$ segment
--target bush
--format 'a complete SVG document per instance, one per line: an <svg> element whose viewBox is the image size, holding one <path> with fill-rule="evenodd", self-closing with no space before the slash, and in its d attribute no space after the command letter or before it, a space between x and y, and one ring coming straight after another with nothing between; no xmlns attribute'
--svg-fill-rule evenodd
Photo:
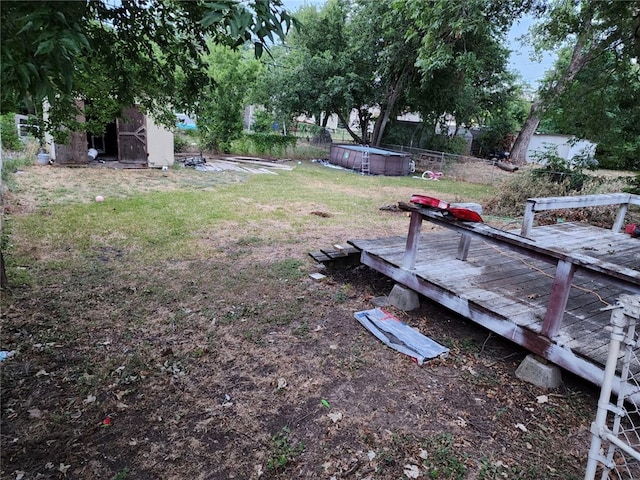
<svg viewBox="0 0 640 480"><path fill-rule="evenodd" d="M186 151L190 145L190 139L184 135L183 135L181 131L176 131L174 134L174 153L178 153Z"/></svg>
<svg viewBox="0 0 640 480"><path fill-rule="evenodd" d="M579 192L583 189L584 183L588 180L588 176L583 170L593 170L597 167L598 163L585 149L569 161L559 156L557 152L557 146L547 146L543 152L534 155L537 162L543 165L543 166L532 171L533 175L540 177L545 177L552 182L565 185L565 191L564 195L568 195L572 192Z"/></svg>
<svg viewBox="0 0 640 480"><path fill-rule="evenodd" d="M269 134L258 133L254 134L246 134L232 142L232 150L237 153L276 156L283 155L286 151L288 147L295 147L297 138L293 136L286 136L274 134Z"/></svg>
<svg viewBox="0 0 640 480"><path fill-rule="evenodd" d="M6 150L18 151L23 149L23 145L20 139L15 123L15 115L12 113L8 113L0 116L0 134L2 141L2 148Z"/></svg>
<svg viewBox="0 0 640 480"><path fill-rule="evenodd" d="M628 185L624 189L625 192L640 195L640 173L639 173L631 180L630 180Z"/></svg>
<svg viewBox="0 0 640 480"><path fill-rule="evenodd" d="M260 110L255 113L255 116L253 126L253 130L257 133L274 133L274 125L276 121L273 115L268 112L263 110Z"/></svg>
<svg viewBox="0 0 640 480"><path fill-rule="evenodd" d="M609 193L621 192L628 184L628 180L622 177L609 179L588 174L584 174L583 180L580 191L572 189L570 179L567 175L561 179L553 179L548 175L541 175L534 169L517 173L499 187L499 194L487 202L484 206L485 214L507 217L521 217L524 213L524 207L528 198ZM556 223L560 218L566 221L583 221L610 228L614 221L617 211L617 206L608 206L579 209L555 210L536 214L538 224L549 224ZM628 217L635 221L636 213L630 212Z"/></svg>

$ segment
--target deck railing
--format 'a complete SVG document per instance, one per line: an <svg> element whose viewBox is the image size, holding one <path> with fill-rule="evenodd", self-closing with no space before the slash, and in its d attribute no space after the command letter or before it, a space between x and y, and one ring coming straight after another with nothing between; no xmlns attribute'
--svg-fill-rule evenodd
<svg viewBox="0 0 640 480"><path fill-rule="evenodd" d="M636 205L640 206L640 195L624 193L613 193L611 194L602 194L575 196L537 198L529 198L526 203L524 216L521 233L522 236L529 236L534 220L535 214L539 212L551 210L592 207L612 205L618 205L618 212L614 223L612 227L612 232L617 233L621 230L629 205Z"/></svg>
<svg viewBox="0 0 640 480"><path fill-rule="evenodd" d="M625 480L640 479L640 404L633 399L640 391L640 339L636 328L640 317L640 295L622 295L613 310L611 317L611 337L596 418L591 427L592 439L585 476L585 480L606 479L616 479ZM617 369L620 373L621 387L616 399L612 399L612 389Z"/></svg>

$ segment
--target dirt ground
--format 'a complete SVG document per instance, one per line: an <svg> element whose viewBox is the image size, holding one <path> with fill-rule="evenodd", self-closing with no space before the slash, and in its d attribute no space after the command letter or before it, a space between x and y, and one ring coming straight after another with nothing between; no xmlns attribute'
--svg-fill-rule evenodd
<svg viewBox="0 0 640 480"><path fill-rule="evenodd" d="M286 249L260 240L270 233L261 230L253 240L230 229L201 237L207 256L195 251L178 258L141 263L133 252L97 244L88 256L71 251L44 251L40 245L23 245L8 262L41 257L48 261L28 264L32 281L3 293L0 349L17 353L2 363L1 479L371 479L582 479L590 438L588 428L596 410L596 389L565 373L562 388L546 392L519 380L514 373L526 352L422 298L420 309L406 313L389 309L393 314L451 350L448 357L430 361L421 366L383 345L353 318L354 312L371 308L371 298L389 293L393 285L387 278L361 265L332 265L322 282L308 277L316 269L307 252L346 240L344 229L331 230L330 222ZM46 214L36 174L21 178L24 193L5 197L5 207L11 216ZM143 173L107 172L114 194L154 185ZM99 178L93 171L54 170L56 188L82 188ZM401 213L383 212L399 224L407 223Z"/></svg>

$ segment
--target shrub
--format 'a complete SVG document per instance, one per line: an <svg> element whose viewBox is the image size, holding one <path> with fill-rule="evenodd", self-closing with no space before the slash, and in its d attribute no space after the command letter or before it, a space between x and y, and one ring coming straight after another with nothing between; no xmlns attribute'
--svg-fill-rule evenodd
<svg viewBox="0 0 640 480"><path fill-rule="evenodd" d="M237 153L248 154L276 156L283 155L286 151L288 147L295 147L297 138L293 136L286 136L274 134L254 133L256 134L246 134L233 142L232 146L232 150Z"/></svg>
<svg viewBox="0 0 640 480"><path fill-rule="evenodd" d="M486 214L508 217L519 217L523 215L527 198L595 194L621 192L628 184L628 180L622 177L616 178L607 178L584 174L580 191L571 188L570 177L565 176L561 179L553 179L548 175L539 175L539 169L520 171L500 186L499 194L484 204L484 210ZM538 224L550 224L555 223L560 219L567 221L583 221L608 228L613 224L617 211L617 206L607 206L579 209L555 210L539 213L536 217ZM637 212L630 210L628 219L636 222Z"/></svg>
<svg viewBox="0 0 640 480"><path fill-rule="evenodd" d="M12 113L8 113L0 116L0 134L2 142L2 148L6 150L18 151L23 149L23 145L20 139L15 123L15 115Z"/></svg>
<svg viewBox="0 0 640 480"><path fill-rule="evenodd" d="M535 159L543 166L532 171L533 175L540 177L545 177L550 181L558 184L565 185L565 196L573 192L579 192L583 189L584 183L588 180L588 176L583 170L593 170L597 167L598 163L585 149L568 161L557 154L557 146L547 146L543 151L534 155Z"/></svg>
<svg viewBox="0 0 640 480"><path fill-rule="evenodd" d="M640 173L639 173L631 180L630 180L628 185L624 189L625 192L640 195Z"/></svg>
<svg viewBox="0 0 640 480"><path fill-rule="evenodd" d="M181 131L176 131L174 134L174 153L177 153L186 151L190 145L190 139L184 135L183 135Z"/></svg>

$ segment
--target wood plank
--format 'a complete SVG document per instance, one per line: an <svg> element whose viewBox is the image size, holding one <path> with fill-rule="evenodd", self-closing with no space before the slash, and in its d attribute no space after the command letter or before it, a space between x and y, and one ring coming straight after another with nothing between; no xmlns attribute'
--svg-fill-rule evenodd
<svg viewBox="0 0 640 480"><path fill-rule="evenodd" d="M315 261L320 263L324 262L329 261L332 259L323 253L324 252L318 251L314 251L316 252L309 252L309 254Z"/></svg>

